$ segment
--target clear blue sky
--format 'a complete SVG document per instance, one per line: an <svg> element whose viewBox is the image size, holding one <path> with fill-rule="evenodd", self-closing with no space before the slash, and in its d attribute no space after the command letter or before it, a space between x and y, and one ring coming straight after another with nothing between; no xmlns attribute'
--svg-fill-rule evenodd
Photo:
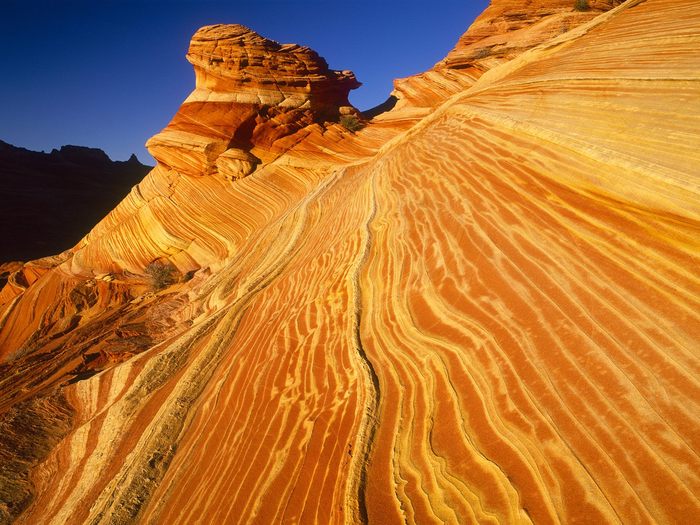
<svg viewBox="0 0 700 525"><path fill-rule="evenodd" d="M487 4L488 0L401 1L275 0L186 1L130 0L55 1L0 0L0 63L2 70L0 85L0 139L29 149L49 151L66 143L103 148L113 160L125 160L134 152L144 162L153 163L142 144L165 126L194 86L194 73L184 57L191 36L200 26L217 23L241 23L276 41L310 46L325 57L332 69L352 69L364 86L351 93L351 102L363 111L385 100L392 88L392 80L426 70L443 57Z"/></svg>

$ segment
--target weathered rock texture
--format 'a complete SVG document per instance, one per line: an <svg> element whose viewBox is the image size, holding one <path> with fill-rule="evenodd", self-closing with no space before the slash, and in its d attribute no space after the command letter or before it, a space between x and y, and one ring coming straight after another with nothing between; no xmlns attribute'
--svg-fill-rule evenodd
<svg viewBox="0 0 700 525"><path fill-rule="evenodd" d="M102 150L75 146L64 146L49 153L31 151L0 141L0 264L12 261L25 261L61 252L74 246L85 234L126 196L132 187L142 180L151 168L140 163L133 155L128 162L112 161Z"/></svg>
<svg viewBox="0 0 700 525"><path fill-rule="evenodd" d="M575 0L501 0L492 3L476 20L466 33L461 37L453 50L430 70L406 79L395 80L395 95L401 99L400 106L411 106L429 111L450 96L471 86L484 72L512 59L524 51L549 40L573 28L622 3L622 0L580 0L585 8L579 10L571 8L576 5Z"/></svg>
<svg viewBox="0 0 700 525"><path fill-rule="evenodd" d="M202 28L193 37L187 57L194 67L196 76L196 87L165 130L148 141L149 150L162 166L171 168L181 174L199 176L220 173L224 178L235 179L249 175L261 159L269 161L289 147L283 139L298 132L313 123L338 119L340 108L349 107L348 92L360 85L350 71L332 71L318 54L308 48L292 44L280 45L240 25L216 25ZM219 157L226 150L227 156Z"/></svg>
<svg viewBox="0 0 700 525"><path fill-rule="evenodd" d="M326 121L310 106L279 107L290 97L252 102L240 93L246 66L221 66L250 42L260 50L259 38L237 26L202 30L194 40L190 57L199 69L197 91L151 146L160 162L147 178L70 253L17 268L0 295L1 400L10 444L41 441L41 450L1 474L13 484L4 511L25 523L441 523L692 523L700 520L700 358L700 285L697 277L700 151L700 5L694 0L630 0L612 10L588 12L584 23L534 47L499 63L422 115L409 100L354 134ZM195 59L211 30L232 38L210 52L225 62ZM323 73L324 91L346 93L348 74ZM148 282L154 260L173 266L166 283ZM17 413L34 414L42 431L34 436ZM261 62L287 64L287 58L269 56L297 47L280 46ZM558 16L567 11L561 2L541 2ZM474 27L484 36L489 22L482 17ZM306 120L286 119L299 110Z"/></svg>

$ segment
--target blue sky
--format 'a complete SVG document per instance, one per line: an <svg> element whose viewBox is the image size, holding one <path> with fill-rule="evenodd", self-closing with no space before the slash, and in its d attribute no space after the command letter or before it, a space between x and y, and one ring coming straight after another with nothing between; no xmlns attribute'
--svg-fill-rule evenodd
<svg viewBox="0 0 700 525"><path fill-rule="evenodd" d="M142 144L166 125L194 85L194 73L184 57L191 36L200 26L217 23L241 23L274 40L310 46L325 57L332 69L352 69L364 86L351 93L351 103L365 110L385 100L391 90L393 79L424 71L441 59L489 2L485 0L405 1L284 1L260 0L220 1L98 0L90 2L63 0L2 0L0 19L0 40L2 75L0 86L0 139L29 149L49 151L66 143L103 148L113 160L125 160L133 152L144 162L153 163Z"/></svg>

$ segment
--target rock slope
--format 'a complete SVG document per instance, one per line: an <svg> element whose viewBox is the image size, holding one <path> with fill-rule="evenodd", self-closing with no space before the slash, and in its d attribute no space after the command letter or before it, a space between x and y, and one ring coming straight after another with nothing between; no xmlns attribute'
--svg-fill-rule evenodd
<svg viewBox="0 0 700 525"><path fill-rule="evenodd" d="M308 49L270 43L238 25L206 28L196 34L188 57L198 70L196 89L164 132L150 141L159 166L71 252L18 267L0 294L2 453L14 463L0 472L4 515L24 523L576 523L690 523L700 520L700 347L700 285L695 269L699 251L700 7L695 0L630 0L610 10L589 11L575 28L540 39L541 20L507 29L533 40L454 92L434 97L423 79L430 112L410 97L354 135L331 121L341 113L353 76L328 70ZM564 2L542 0L531 5L564 17ZM283 71L277 95L269 85L271 63ZM168 279L154 279L153 261L168 269ZM512 3L495 0L490 9L502 14Z"/></svg>
<svg viewBox="0 0 700 525"><path fill-rule="evenodd" d="M416 110L429 111L450 96L469 87L485 72L519 55L524 51L558 36L620 4L623 0L582 0L581 9L571 9L576 5L574 0L536 0L518 1L500 0L491 3L459 40L455 48L429 71L404 79L396 79L394 95L400 99L399 107L409 106Z"/></svg>

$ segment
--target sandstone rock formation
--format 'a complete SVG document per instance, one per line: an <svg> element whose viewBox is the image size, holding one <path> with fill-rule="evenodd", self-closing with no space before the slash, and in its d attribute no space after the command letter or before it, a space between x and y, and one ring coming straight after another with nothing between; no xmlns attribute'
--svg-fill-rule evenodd
<svg viewBox="0 0 700 525"><path fill-rule="evenodd" d="M23 523L558 523L691 523L700 520L700 347L700 285L695 268L699 251L700 5L694 0L630 0L612 9L570 15L581 24L553 37L543 12L559 18L568 9L559 0L531 2L533 20L505 27L498 20L512 2L493 0L494 25L518 33L512 53L453 92L436 96L424 78L425 97L409 96L354 135L332 121L353 82L351 74L330 72L308 49L270 43L240 26L205 28L196 34L188 57L198 69L197 88L164 132L150 142L159 164L114 211L69 252L14 268L0 294L0 412L3 416L0 458L13 462L0 471L1 511ZM147 279L152 261L171 264L178 281L161 289ZM488 38L483 15L450 56L472 37ZM279 95L264 81L280 77Z"/></svg>
<svg viewBox="0 0 700 525"><path fill-rule="evenodd" d="M126 162L113 161L100 149L73 146L64 146L47 154L16 147L0 140L0 264L12 261L25 261L61 252L72 247L100 220L124 198L132 187L142 180L151 168L141 164L134 155Z"/></svg>
<svg viewBox="0 0 700 525"><path fill-rule="evenodd" d="M484 72L517 56L524 51L566 32L575 27L620 4L623 0L581 0L588 8L580 10L574 9L575 0L541 0L515 1L501 0L492 3L476 20L466 33L461 37L453 50L429 71L408 78L395 80L395 94L401 101L400 106L412 106L416 109L422 108L429 111L450 96L471 86Z"/></svg>
<svg viewBox="0 0 700 525"><path fill-rule="evenodd" d="M259 161L258 156L268 162L287 147L275 147L275 143L315 122L337 120L341 107L349 107L348 92L360 85L350 71L332 71L318 54L308 48L292 44L282 45L262 37L248 28L238 25L217 25L201 28L193 37L187 57L194 67L197 86L165 130L148 141L147 146L160 165L171 168L181 174L196 176L214 174L220 171L216 161L227 150L223 163L224 177L239 178L248 175ZM233 162L234 158L243 161L244 165ZM244 153L252 151L250 159Z"/></svg>

